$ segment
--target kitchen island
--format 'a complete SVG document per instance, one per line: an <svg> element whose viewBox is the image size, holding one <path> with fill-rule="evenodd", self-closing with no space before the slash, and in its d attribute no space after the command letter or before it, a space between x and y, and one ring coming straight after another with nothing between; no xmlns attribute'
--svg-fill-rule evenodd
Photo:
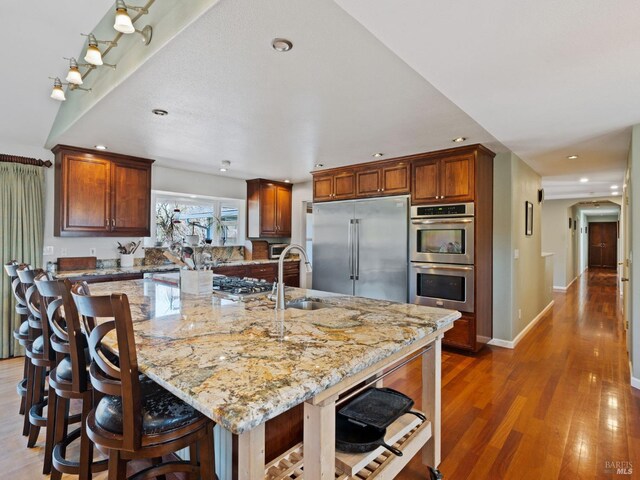
<svg viewBox="0 0 640 480"><path fill-rule="evenodd" d="M428 419L429 434L423 452L425 463L436 467L440 459L440 344L442 336L460 315L454 311L291 288L286 291L287 300L311 297L325 308L309 311L292 308L275 312L273 302L262 296L236 302L210 294L198 295L181 294L178 288L147 279L91 285L91 294L126 293L131 306L140 370L180 398L214 420L229 434L237 434L237 478L254 480L265 477L265 421L304 403L304 478L310 480L335 477L335 403L345 391L367 380L412 354L423 351L423 407ZM230 455L222 455L217 468L221 478L231 478ZM277 460L268 466L273 473Z"/></svg>

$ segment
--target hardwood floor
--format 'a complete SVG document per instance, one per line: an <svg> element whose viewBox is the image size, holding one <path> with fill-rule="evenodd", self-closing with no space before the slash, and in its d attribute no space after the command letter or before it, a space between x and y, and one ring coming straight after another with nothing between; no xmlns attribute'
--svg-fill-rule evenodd
<svg viewBox="0 0 640 480"><path fill-rule="evenodd" d="M443 434L441 471L447 480L519 479L579 479L640 478L640 392L629 387L629 371L615 270L589 270L566 293L555 295L554 307L513 350L489 346L474 357L447 352L443 354L442 430ZM388 385L415 394L405 387L420 376L417 363ZM420 462L415 458L399 477L406 480L426 478ZM635 472L631 475L616 475L607 462L630 462Z"/></svg>
<svg viewBox="0 0 640 480"><path fill-rule="evenodd" d="M521 479L577 479L640 478L639 474L617 475L606 462L630 462L633 468L640 469L640 392L629 387L629 370L615 274L606 270L589 270L564 294L556 294L553 310L536 325L514 350L488 346L474 357L445 351L443 355L442 470L446 480ZM36 449L26 449L24 437L19 435L22 417L17 414L18 404L15 385L22 372L22 358L0 361L0 478L27 480L44 478L41 472L43 434ZM420 365L418 361L397 372L387 384L416 398L420 397ZM427 479L425 470L416 457L398 477L404 480ZM107 478L104 473L93 476L97 479Z"/></svg>

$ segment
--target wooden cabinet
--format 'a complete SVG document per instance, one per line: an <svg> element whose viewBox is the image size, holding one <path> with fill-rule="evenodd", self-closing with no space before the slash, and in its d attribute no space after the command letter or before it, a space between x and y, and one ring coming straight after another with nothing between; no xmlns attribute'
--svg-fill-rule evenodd
<svg viewBox="0 0 640 480"><path fill-rule="evenodd" d="M420 159L413 162L412 204L439 203L453 203L474 201L474 152L456 155L450 153L443 156Z"/></svg>
<svg viewBox="0 0 640 480"><path fill-rule="evenodd" d="M290 184L261 179L247 180L247 234L249 238L272 237L291 237L292 188Z"/></svg>
<svg viewBox="0 0 640 480"><path fill-rule="evenodd" d="M396 161L386 161L359 165L355 167L348 167L337 169L333 171L314 175L314 201L318 202L382 196L408 194L410 189L410 162Z"/></svg>
<svg viewBox="0 0 640 480"><path fill-rule="evenodd" d="M53 148L56 157L55 166L55 191L54 232L55 236L149 236L151 216L151 168L153 160L144 159L59 145Z"/></svg>
<svg viewBox="0 0 640 480"><path fill-rule="evenodd" d="M356 175L351 169L345 169L333 174L314 176L313 183L314 197L314 201L326 201L350 199L355 197L356 189Z"/></svg>

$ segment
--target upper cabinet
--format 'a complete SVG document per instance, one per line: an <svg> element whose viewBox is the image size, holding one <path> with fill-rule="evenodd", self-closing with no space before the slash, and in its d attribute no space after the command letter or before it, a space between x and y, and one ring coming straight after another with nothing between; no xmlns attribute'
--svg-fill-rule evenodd
<svg viewBox="0 0 640 480"><path fill-rule="evenodd" d="M247 238L274 237L291 237L292 188L290 184L262 179L247 180Z"/></svg>
<svg viewBox="0 0 640 480"><path fill-rule="evenodd" d="M413 161L413 177L412 204L425 203L453 203L474 201L474 152L457 155L447 155L433 158L431 157Z"/></svg>
<svg viewBox="0 0 640 480"><path fill-rule="evenodd" d="M150 236L151 209L150 205L151 191L151 172L152 160L58 145L52 150L55 155L55 197L54 230L55 236Z"/></svg>
<svg viewBox="0 0 640 480"><path fill-rule="evenodd" d="M314 201L318 202L393 195L408 194L410 187L410 163L400 161L387 161L342 168L314 174Z"/></svg>
<svg viewBox="0 0 640 480"><path fill-rule="evenodd" d="M479 155L493 157L493 153L480 145L470 146L419 154L388 160L355 165L313 173L314 202L411 194L412 204L473 202L476 194L476 161Z"/></svg>

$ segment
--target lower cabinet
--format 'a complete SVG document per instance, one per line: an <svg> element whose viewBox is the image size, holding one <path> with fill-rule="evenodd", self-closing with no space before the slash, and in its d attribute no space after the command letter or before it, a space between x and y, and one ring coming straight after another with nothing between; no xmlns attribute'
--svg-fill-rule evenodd
<svg viewBox="0 0 640 480"><path fill-rule="evenodd" d="M212 269L214 273L228 276L256 278L260 280L264 279L268 282L273 282L277 280L278 272L278 263L264 263L262 264L236 265L232 266L223 266ZM283 279L286 286L299 287L300 267L298 262L285 262Z"/></svg>
<svg viewBox="0 0 640 480"><path fill-rule="evenodd" d="M476 351L476 341L475 316L472 314L463 313L461 318L455 321L452 328L444 334L443 345L471 351Z"/></svg>

